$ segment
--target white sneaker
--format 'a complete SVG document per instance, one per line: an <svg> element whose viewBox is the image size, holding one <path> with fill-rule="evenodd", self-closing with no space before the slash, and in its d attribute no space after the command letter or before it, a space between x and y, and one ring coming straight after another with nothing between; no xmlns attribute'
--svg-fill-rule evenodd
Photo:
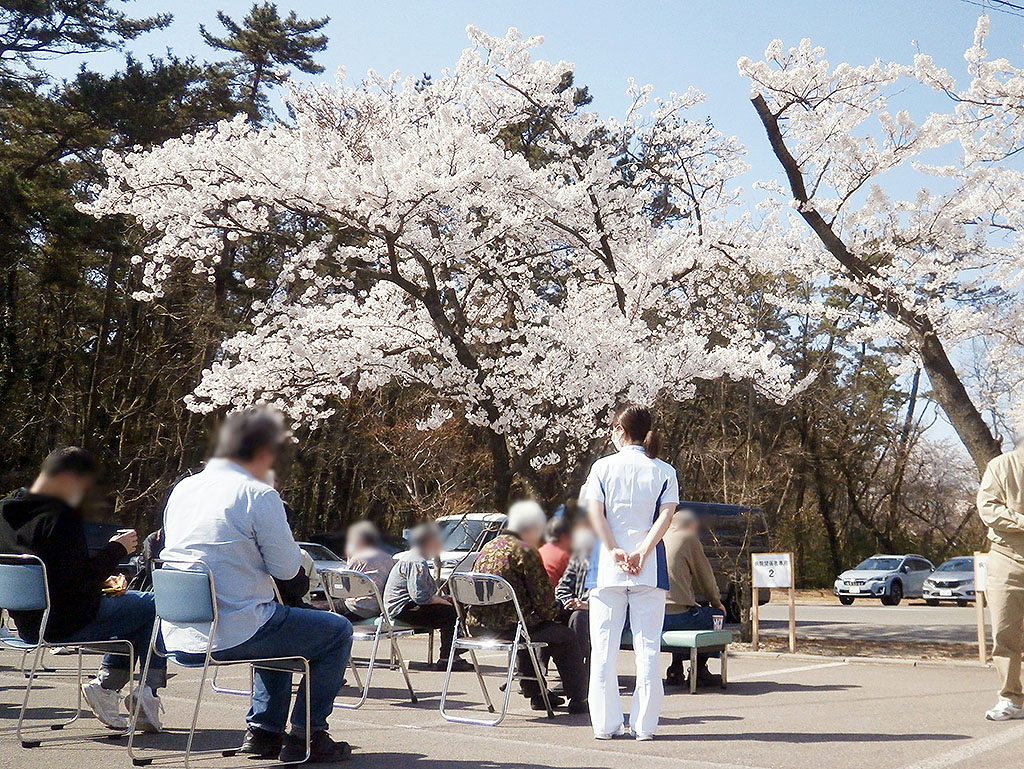
<svg viewBox="0 0 1024 769"><path fill-rule="evenodd" d="M129 711L134 713L136 697L140 705L136 726L136 730L148 733L158 733L162 731L162 727L159 714L164 710L163 705L158 695L149 687L140 685L135 688L131 695L126 698L126 705Z"/></svg>
<svg viewBox="0 0 1024 769"><path fill-rule="evenodd" d="M89 706L95 715L103 724L114 729L123 730L127 729L128 719L119 712L119 696L117 691L103 688L97 678L82 684L82 692Z"/></svg>
<svg viewBox="0 0 1024 769"><path fill-rule="evenodd" d="M645 733L634 732L633 735L636 741L651 741L654 739L654 735Z"/></svg>
<svg viewBox="0 0 1024 769"><path fill-rule="evenodd" d="M998 721L1004 721L1024 718L1024 707L1017 706L1012 701L1001 697L993 708L987 711L985 715L987 720Z"/></svg>
<svg viewBox="0 0 1024 769"><path fill-rule="evenodd" d="M620 727L618 730L612 733L595 733L594 739L603 741L608 740L624 735L625 731L623 727Z"/></svg>

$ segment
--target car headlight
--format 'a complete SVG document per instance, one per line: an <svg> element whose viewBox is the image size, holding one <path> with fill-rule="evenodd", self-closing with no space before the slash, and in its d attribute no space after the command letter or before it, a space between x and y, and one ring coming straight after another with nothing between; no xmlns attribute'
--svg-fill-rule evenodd
<svg viewBox="0 0 1024 769"><path fill-rule="evenodd" d="M889 578L886 576L875 576L877 577L872 577L867 581L872 582L884 582Z"/></svg>

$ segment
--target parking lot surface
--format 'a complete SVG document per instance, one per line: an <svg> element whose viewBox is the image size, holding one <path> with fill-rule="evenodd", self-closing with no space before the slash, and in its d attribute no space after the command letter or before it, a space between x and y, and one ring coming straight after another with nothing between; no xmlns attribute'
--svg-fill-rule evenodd
<svg viewBox="0 0 1024 769"><path fill-rule="evenodd" d="M696 696L671 688L665 700L661 729L655 742L639 743L625 738L602 743L593 740L587 717L560 714L552 721L530 711L521 696L512 695L509 718L494 728L446 723L437 711L442 675L425 667L426 645L417 637L402 646L413 661L413 682L421 697L418 705L409 703L398 671L375 670L370 700L359 710L335 710L331 733L352 743L356 751L347 766L366 768L465 769L537 769L541 767L673 767L677 769L819 769L823 766L881 769L934 769L1018 764L1024 744L1024 722L995 723L984 721L983 712L995 702L995 672L977 665L862 664L836 660L743 655L730 660L728 690L701 690ZM107 740L91 715L64 732L42 733L61 742L23 750L9 732L0 736L0 766L28 769L81 769L131 766L123 742ZM206 690L197 748L228 747L239 742L248 701L244 697L214 694ZM197 672L178 670L164 696L168 734L142 737L143 746L166 748L181 743L195 700ZM23 679L15 666L18 656L7 651L0 659L0 728L13 728ZM75 695L72 676L46 676L30 714L36 718L62 714ZM473 673L455 674L451 696L456 706L481 702ZM196 761L197 766L253 768L262 765L241 758ZM234 671L221 682L247 686L247 673ZM633 655L623 652L619 669L628 675ZM498 678L487 679L496 700ZM67 670L69 658L54 661Z"/></svg>

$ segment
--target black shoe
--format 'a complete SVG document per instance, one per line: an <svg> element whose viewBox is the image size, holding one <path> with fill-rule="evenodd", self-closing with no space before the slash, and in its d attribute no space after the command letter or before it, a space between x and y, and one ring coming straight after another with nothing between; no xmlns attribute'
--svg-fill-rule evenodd
<svg viewBox="0 0 1024 769"><path fill-rule="evenodd" d="M531 709L537 711L544 711L546 708L543 696L539 695L530 698ZM554 695L549 692L549 700L551 708L553 709L562 707L565 703L564 698Z"/></svg>
<svg viewBox="0 0 1024 769"><path fill-rule="evenodd" d="M466 672L474 670L473 664L460 657L456 657L452 664L452 672ZM434 666L436 670L443 672L447 671L448 661L446 657L437 661Z"/></svg>
<svg viewBox="0 0 1024 769"><path fill-rule="evenodd" d="M721 686L722 679L720 675L711 673L705 665L699 666L696 673L698 686L706 687L709 686Z"/></svg>
<svg viewBox="0 0 1024 769"><path fill-rule="evenodd" d="M589 713L589 704L587 699L570 699L567 709L569 714L582 714Z"/></svg>
<svg viewBox="0 0 1024 769"><path fill-rule="evenodd" d="M275 758L281 752L284 740L284 734L275 733L256 727L248 727L241 746L237 752L262 758Z"/></svg>
<svg viewBox="0 0 1024 769"><path fill-rule="evenodd" d="M351 747L347 742L339 741L334 741L326 731L320 731L312 734L311 738L310 753L308 760L304 760L306 753L305 737L294 734L286 735L278 757L281 762L287 764L310 763L334 763L347 760L351 754Z"/></svg>

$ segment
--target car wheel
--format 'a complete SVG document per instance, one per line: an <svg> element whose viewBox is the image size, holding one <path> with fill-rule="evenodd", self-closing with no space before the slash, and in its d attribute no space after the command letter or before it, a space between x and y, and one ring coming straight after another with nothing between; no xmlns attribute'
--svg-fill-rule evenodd
<svg viewBox="0 0 1024 769"><path fill-rule="evenodd" d="M901 581L894 581L890 587L889 593L881 598L882 605L895 606L899 605L903 597L903 589Z"/></svg>
<svg viewBox="0 0 1024 769"><path fill-rule="evenodd" d="M958 607L964 607L968 606L969 601L962 599L957 599L956 603Z"/></svg>
<svg viewBox="0 0 1024 769"><path fill-rule="evenodd" d="M929 606L937 606L939 605L939 601L937 599L933 599L929 598L930 599L925 599L926 604Z"/></svg>
<svg viewBox="0 0 1024 769"><path fill-rule="evenodd" d="M848 606L853 604L855 599L851 596L839 596L839 600L842 605Z"/></svg>

